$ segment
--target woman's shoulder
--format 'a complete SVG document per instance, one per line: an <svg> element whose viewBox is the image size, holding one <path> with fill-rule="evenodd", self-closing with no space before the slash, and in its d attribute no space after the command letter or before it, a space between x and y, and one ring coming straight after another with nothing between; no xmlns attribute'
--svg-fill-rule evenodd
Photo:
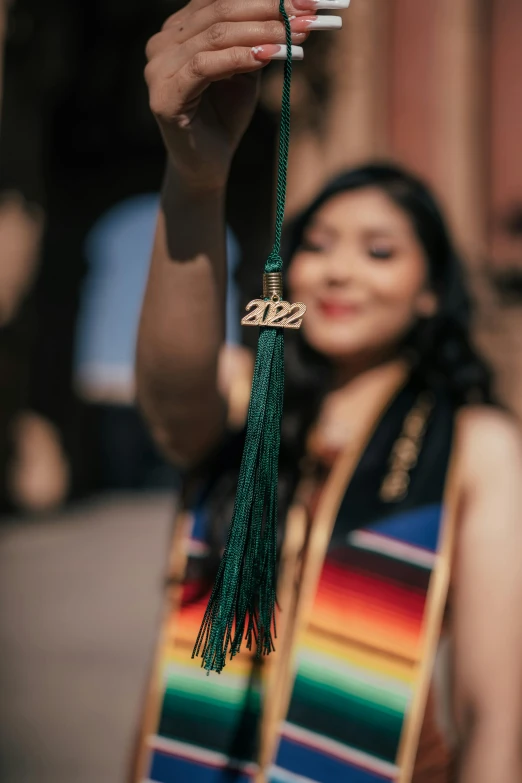
<svg viewBox="0 0 522 783"><path fill-rule="evenodd" d="M522 439L519 424L513 415L499 407L482 405L468 405L461 408L457 414L456 425L457 444L460 451L462 469L469 478L492 482L500 472L522 470ZM522 481L522 472L519 479Z"/></svg>

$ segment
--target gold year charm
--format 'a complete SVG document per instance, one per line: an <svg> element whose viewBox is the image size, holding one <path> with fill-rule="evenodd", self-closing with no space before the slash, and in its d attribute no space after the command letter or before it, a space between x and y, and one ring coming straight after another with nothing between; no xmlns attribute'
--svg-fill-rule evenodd
<svg viewBox="0 0 522 783"><path fill-rule="evenodd" d="M282 300L283 282L282 274L278 272L273 273L265 273L263 277L263 299L257 299L250 301L246 307L247 314L243 317L241 324L247 326L260 326L299 329L307 309L305 304L301 302L292 304Z"/></svg>
<svg viewBox="0 0 522 783"><path fill-rule="evenodd" d="M242 319L241 324L247 326L265 326L295 329L299 329L302 323L303 317L306 311L306 305L300 302L294 304L274 298L271 300L257 299L253 300L247 304L246 309L247 314Z"/></svg>

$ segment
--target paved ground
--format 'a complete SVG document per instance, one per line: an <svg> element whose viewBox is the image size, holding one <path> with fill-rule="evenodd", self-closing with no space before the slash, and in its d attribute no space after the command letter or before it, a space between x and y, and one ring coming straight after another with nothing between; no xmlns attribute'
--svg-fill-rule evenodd
<svg viewBox="0 0 522 783"><path fill-rule="evenodd" d="M0 527L0 783L123 783L159 615L162 579L174 502L166 495L143 496L101 498L50 519L33 522L2 521Z"/></svg>

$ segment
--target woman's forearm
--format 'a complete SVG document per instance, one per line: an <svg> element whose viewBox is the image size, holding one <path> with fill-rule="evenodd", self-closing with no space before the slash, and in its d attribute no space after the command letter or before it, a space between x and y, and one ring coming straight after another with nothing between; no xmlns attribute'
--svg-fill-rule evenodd
<svg viewBox="0 0 522 783"><path fill-rule="evenodd" d="M217 361L225 330L226 265L224 204L225 190L195 191L184 186L170 169L166 177L158 222L148 283L142 311L137 350L137 390L139 403L159 444L174 462L188 465L202 456L215 444L224 423L224 405L217 388Z"/></svg>

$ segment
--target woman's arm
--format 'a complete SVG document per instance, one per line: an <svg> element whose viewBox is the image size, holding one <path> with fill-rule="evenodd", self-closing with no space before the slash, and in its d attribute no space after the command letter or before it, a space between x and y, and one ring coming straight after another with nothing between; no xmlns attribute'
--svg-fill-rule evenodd
<svg viewBox="0 0 522 783"><path fill-rule="evenodd" d="M231 159L253 113L257 98L257 72L280 46L267 47L263 44L285 44L285 27L280 16L278 0L193 0L167 20L161 32L150 40L147 47L148 62L145 73L149 91L151 108L157 119L165 142L169 163L138 340L137 385L139 402L159 444L174 461L185 466L196 462L217 443L224 421L224 406L217 388L217 362L224 335L225 263L224 195ZM308 33L293 33L293 39L302 43ZM305 14L288 4L289 14Z"/></svg>
<svg viewBox="0 0 522 783"><path fill-rule="evenodd" d="M502 413L478 408L464 412L459 423L459 434L461 438L464 493L457 552L455 598L455 681L456 711L461 737L461 761L459 783L520 783L522 779L522 449L519 434L514 423Z"/></svg>
<svg viewBox="0 0 522 783"><path fill-rule="evenodd" d="M138 399L157 442L175 463L190 464L204 454L219 438L225 419L225 407L217 387L217 367L219 351L224 339L224 328L226 276L224 211L224 188L199 192L184 186L171 169L167 174L163 192L162 207L159 215L149 278L142 313L138 340L137 363Z"/></svg>

